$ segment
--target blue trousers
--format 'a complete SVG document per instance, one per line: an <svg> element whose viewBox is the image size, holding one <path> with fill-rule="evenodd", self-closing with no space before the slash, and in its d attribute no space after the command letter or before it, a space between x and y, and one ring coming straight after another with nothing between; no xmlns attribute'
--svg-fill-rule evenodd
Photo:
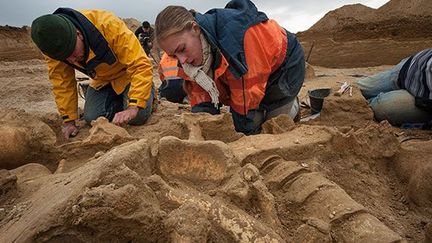
<svg viewBox="0 0 432 243"><path fill-rule="evenodd" d="M423 110L418 108L415 104L415 97L406 90L399 88L397 82L399 73L403 65L407 59L405 59L391 69L377 74L376 75L358 80L357 83L362 92L363 96L368 100L370 106L374 112L375 119L379 121L385 120L389 121L392 125L397 125L397 126L408 123L426 123L432 120L432 114Z"/></svg>
<svg viewBox="0 0 432 243"><path fill-rule="evenodd" d="M122 111L127 108L129 85L127 87L120 95L115 92L110 84L109 84L98 90L97 90L89 86L85 95L84 118L88 124L93 120L95 120L99 117L104 117L111 121L116 113ZM130 125L141 125L145 123L150 116L152 111L153 100L155 92L154 87L152 87L151 95L149 99L146 104L146 108L139 108L139 111L136 117L129 122Z"/></svg>

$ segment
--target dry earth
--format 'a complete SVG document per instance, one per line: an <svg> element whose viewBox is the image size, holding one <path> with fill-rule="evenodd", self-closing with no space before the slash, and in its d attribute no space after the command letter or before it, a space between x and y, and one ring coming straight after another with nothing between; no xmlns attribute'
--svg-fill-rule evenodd
<svg viewBox="0 0 432 243"><path fill-rule="evenodd" d="M83 242L92 241L191 241L230 242L234 241L355 242L395 242L403 240L418 242L425 238L425 231L431 217L432 188L428 180L432 174L430 131L402 131L385 123L377 124L366 102L355 87L352 98L348 94L326 97L321 117L315 120L296 124L284 117L279 117L265 125L267 134L246 137L234 132L230 114L215 116L191 114L187 106L161 102L158 110L145 126L120 128L102 120L95 122L92 127L82 122L79 135L70 141L65 141L60 137L61 120L57 117L44 62L36 60L1 62L0 103L0 141L2 170L0 176L0 237L2 242L65 241ZM300 97L304 98L308 89L319 87L331 87L334 92L342 81L354 82L357 76L372 74L389 67L383 66L371 68L345 69L315 68L315 77L306 81ZM304 108L303 115L307 117L309 110Z"/></svg>
<svg viewBox="0 0 432 243"><path fill-rule="evenodd" d="M360 4L344 6L328 13L312 27L306 31L297 34L305 48L306 54L310 56L308 61L313 65L328 67L346 67L346 68L396 64L403 58L423 49L430 48L432 44L430 37L432 33L432 0L392 0L378 9L373 9Z"/></svg>

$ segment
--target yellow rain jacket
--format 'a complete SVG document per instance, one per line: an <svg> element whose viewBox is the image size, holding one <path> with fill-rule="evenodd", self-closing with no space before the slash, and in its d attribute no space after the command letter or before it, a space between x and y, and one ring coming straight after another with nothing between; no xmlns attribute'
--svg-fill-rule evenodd
<svg viewBox="0 0 432 243"><path fill-rule="evenodd" d="M72 9L60 8L53 14L61 14L67 16L85 34L86 42L89 47L88 56L85 67L75 66L66 62L56 60L46 57L49 71L49 78L53 85L53 91L59 112L65 122L78 119L78 107L77 84L75 77L75 68L93 78L89 86L98 89L110 83L117 94L121 94L130 82L129 96L129 106L137 106L142 108L146 108L146 102L150 96L153 76L151 63L145 54L138 40L133 33L129 30L124 22L110 12L99 10L83 10L77 11Z"/></svg>

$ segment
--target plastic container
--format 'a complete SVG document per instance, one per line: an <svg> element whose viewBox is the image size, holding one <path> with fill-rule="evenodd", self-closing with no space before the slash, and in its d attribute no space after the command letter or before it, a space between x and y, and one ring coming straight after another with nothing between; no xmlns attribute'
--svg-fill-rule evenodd
<svg viewBox="0 0 432 243"><path fill-rule="evenodd" d="M319 88L317 89L309 90L308 93L310 101L311 113L311 114L315 114L321 112L324 100L324 98L330 95L331 91L331 89L329 88Z"/></svg>

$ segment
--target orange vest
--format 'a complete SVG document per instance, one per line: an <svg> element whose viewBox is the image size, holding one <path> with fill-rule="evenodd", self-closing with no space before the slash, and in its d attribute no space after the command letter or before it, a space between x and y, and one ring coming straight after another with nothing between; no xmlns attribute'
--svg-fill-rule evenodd
<svg viewBox="0 0 432 243"><path fill-rule="evenodd" d="M178 60L175 58L170 57L170 56L165 53L164 53L161 59L159 66L159 73L161 81L166 80L180 79L179 74Z"/></svg>

